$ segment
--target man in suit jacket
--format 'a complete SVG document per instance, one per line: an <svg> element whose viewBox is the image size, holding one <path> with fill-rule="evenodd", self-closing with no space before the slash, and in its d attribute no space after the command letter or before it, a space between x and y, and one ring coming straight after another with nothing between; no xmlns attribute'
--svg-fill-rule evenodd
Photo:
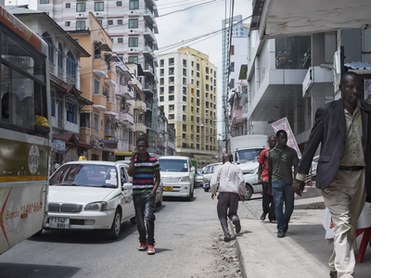
<svg viewBox="0 0 400 278"><path fill-rule="evenodd" d="M347 72L342 75L339 87L341 92L341 99L332 102L324 105L317 110L313 127L301 159L296 178L292 186L292 192L301 195L304 189L304 179L309 170L315 152L321 143L321 147L316 176L316 186L321 189L325 204L331 214L335 227L334 251L329 261L331 277L353 277L355 262L353 244L355 240L356 223L366 201L371 202L371 113L370 104L365 101L360 101L361 83L358 75L353 72Z"/></svg>

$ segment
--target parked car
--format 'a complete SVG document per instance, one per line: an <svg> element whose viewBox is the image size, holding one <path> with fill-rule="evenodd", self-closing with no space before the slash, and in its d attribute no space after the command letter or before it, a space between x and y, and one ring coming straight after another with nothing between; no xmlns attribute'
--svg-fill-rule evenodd
<svg viewBox="0 0 400 278"><path fill-rule="evenodd" d="M203 173L202 169L198 169L197 171L196 180L196 186L199 187L197 186L202 186L203 182L204 182L203 177Z"/></svg>
<svg viewBox="0 0 400 278"><path fill-rule="evenodd" d="M161 180L163 183L163 190L164 188L163 196L168 197L181 197L185 198L190 201L194 195L194 189L195 179L194 177L195 169L192 165L191 158L184 156L164 156L159 158L161 169Z"/></svg>
<svg viewBox="0 0 400 278"><path fill-rule="evenodd" d="M263 193L262 183L258 183L258 163L254 163L253 165L253 169L247 173L243 173L245 179L246 185L245 183L246 190L245 195L245 199L248 200L252 197L253 194L256 194ZM241 171L244 172L244 170Z"/></svg>
<svg viewBox="0 0 400 278"><path fill-rule="evenodd" d="M119 237L121 228L121 223L130 220L132 224L135 222L135 212L133 204L132 191L132 184L127 173L128 166L124 163L118 162L90 161L83 160L66 163L59 167L51 176L49 180L48 205L48 212L44 224L44 229L81 230L89 230L102 229L106 230L108 237L115 239Z"/></svg>
<svg viewBox="0 0 400 278"><path fill-rule="evenodd" d="M210 181L212 176L216 170L218 166L222 165L224 163L220 162L216 162L218 163L213 163L206 166L203 173L203 188L205 192L208 192L210 189Z"/></svg>
<svg viewBox="0 0 400 278"><path fill-rule="evenodd" d="M156 206L158 207L162 206L163 196L163 184L161 180L158 188L157 188L155 200L156 202ZM129 168L130 160L121 160L118 162L122 162L127 164ZM130 181L132 182L132 177L129 176Z"/></svg>

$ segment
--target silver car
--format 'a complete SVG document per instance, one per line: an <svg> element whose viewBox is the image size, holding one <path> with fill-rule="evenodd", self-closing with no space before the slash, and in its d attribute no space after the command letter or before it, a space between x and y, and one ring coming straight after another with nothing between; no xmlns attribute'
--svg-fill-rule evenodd
<svg viewBox="0 0 400 278"><path fill-rule="evenodd" d="M121 228L121 223L130 220L132 224L135 222L135 212L133 204L132 189L133 186L127 173L128 166L124 163L118 162L92 161L82 161L67 162L57 169L52 175L49 180L48 209L48 214L45 220L44 229L79 230L89 230L102 229L106 230L108 237L115 239L119 237Z"/></svg>

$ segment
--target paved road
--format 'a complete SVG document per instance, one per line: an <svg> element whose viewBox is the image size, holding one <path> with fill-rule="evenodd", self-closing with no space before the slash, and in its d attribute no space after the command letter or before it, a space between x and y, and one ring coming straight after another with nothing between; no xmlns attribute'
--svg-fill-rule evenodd
<svg viewBox="0 0 400 278"><path fill-rule="evenodd" d="M195 192L195 197L193 201L164 200L162 208L157 209L156 218L156 255L150 256L143 252L137 251L138 235L135 224L124 223L122 228L121 237L115 241L104 240L102 232L45 231L41 237L33 238L24 241L0 256L0 277L12 278L17 277L39 277L43 278L52 277L97 277L224 277L214 273L213 265L221 256L213 250L214 243L213 238L220 233L220 225L216 215L216 201L210 199L210 193L206 193L199 187Z"/></svg>

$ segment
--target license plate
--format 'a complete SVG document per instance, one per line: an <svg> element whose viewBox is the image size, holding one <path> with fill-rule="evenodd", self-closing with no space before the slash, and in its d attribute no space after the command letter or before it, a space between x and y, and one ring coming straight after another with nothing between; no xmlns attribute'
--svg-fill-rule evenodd
<svg viewBox="0 0 400 278"><path fill-rule="evenodd" d="M50 217L49 220L49 224L50 228L61 229L69 229L70 221L70 219L69 218L55 217Z"/></svg>
<svg viewBox="0 0 400 278"><path fill-rule="evenodd" d="M173 187L171 186L164 186L164 191L173 191Z"/></svg>

